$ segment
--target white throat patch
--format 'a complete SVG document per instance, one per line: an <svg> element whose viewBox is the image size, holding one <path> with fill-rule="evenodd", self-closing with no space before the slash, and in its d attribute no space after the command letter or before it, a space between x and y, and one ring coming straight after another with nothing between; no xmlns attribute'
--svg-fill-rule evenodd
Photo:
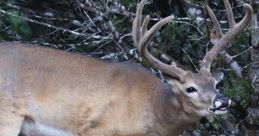
<svg viewBox="0 0 259 136"><path fill-rule="evenodd" d="M51 127L38 123L27 122L25 121L22 127L21 133L24 135L29 136L77 136L69 132Z"/></svg>

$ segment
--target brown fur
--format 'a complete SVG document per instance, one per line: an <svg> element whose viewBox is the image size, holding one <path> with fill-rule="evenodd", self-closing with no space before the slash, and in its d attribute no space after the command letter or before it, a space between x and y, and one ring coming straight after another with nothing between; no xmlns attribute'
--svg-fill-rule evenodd
<svg viewBox="0 0 259 136"><path fill-rule="evenodd" d="M177 80L173 81L172 88L167 84L162 82L148 71L141 67L130 63L121 63L107 62L92 58L76 54L41 47L24 45L17 43L0 43L0 107L1 111L0 118L0 136L17 136L23 124L24 120L28 117L34 121L54 128L71 132L75 135L86 136L100 135L101 136L140 136L175 135L186 129L186 124L188 126L201 118L201 116L194 112L196 107L203 108L211 104L211 100L208 105L195 100L198 105L191 102L184 102L185 97L180 90L182 85ZM213 92L212 95L217 94Z"/></svg>
<svg viewBox="0 0 259 136"><path fill-rule="evenodd" d="M215 87L219 80L213 77L210 71L210 65L213 60L218 54L227 44L230 38L232 39L245 28L251 19L252 9L250 5L244 4L247 12L245 17L242 21L235 25L234 21L230 19L231 31L222 36L220 26L216 27L216 31L220 39L216 42L214 47L208 52L200 64L201 68L198 73L193 73L179 68L174 65L168 65L156 59L148 52L147 47L155 33L164 25L174 18L171 16L161 20L157 23L149 30L145 31L149 21L148 17L141 23L142 10L146 0L142 0L137 8L136 17L133 22L132 36L139 52L153 65L168 75L167 83L162 82L148 71L140 66L130 63L120 63L108 62L76 54L35 46L16 43L0 43L0 136L16 136L20 133L27 136L174 136L185 130L202 117L212 114L221 114L226 113L227 107L231 104L230 100L222 96ZM228 1L224 0L228 15L233 16L231 12L231 7ZM208 7L213 23L217 24L216 18L213 16L213 12Z"/></svg>

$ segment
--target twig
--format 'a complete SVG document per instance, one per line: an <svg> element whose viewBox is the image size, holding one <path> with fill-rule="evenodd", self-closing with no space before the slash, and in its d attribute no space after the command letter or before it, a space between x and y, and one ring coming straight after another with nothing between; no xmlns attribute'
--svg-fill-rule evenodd
<svg viewBox="0 0 259 136"><path fill-rule="evenodd" d="M199 71L197 67L194 63L193 61L187 52L182 48L181 49L186 55L190 61L191 63L194 67L196 72L198 72Z"/></svg>
<svg viewBox="0 0 259 136"><path fill-rule="evenodd" d="M41 25L51 28L61 31L70 33L78 36L84 36L82 37L91 36L93 35L88 35L81 33L76 32L71 30L59 27L51 25L47 23L41 22L34 20L30 19L26 17L17 16L17 15L7 12L1 9L0 8L0 12L4 14L12 16L26 21Z"/></svg>

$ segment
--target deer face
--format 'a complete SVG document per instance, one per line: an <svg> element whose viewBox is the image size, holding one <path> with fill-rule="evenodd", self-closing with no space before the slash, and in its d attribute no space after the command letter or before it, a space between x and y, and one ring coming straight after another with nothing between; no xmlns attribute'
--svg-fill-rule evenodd
<svg viewBox="0 0 259 136"><path fill-rule="evenodd" d="M172 86L172 90L177 96L182 104L184 111L188 112L189 113L196 113L196 115L203 117L211 114L215 114L217 115L226 113L231 101L227 98L222 95L216 87L219 82L222 78L224 74L217 74L213 75L209 72L205 70L203 72L202 70L198 73L187 72L183 77L182 81L169 80L169 84Z"/></svg>

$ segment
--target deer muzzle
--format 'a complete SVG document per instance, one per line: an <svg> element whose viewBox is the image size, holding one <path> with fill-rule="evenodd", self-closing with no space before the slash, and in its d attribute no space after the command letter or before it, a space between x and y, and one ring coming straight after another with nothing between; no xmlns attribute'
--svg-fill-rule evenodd
<svg viewBox="0 0 259 136"><path fill-rule="evenodd" d="M226 97L221 94L218 94L215 98L213 102L213 108L210 108L211 111L215 114L223 114L227 112L228 111L228 107L231 105L231 101L230 99Z"/></svg>

